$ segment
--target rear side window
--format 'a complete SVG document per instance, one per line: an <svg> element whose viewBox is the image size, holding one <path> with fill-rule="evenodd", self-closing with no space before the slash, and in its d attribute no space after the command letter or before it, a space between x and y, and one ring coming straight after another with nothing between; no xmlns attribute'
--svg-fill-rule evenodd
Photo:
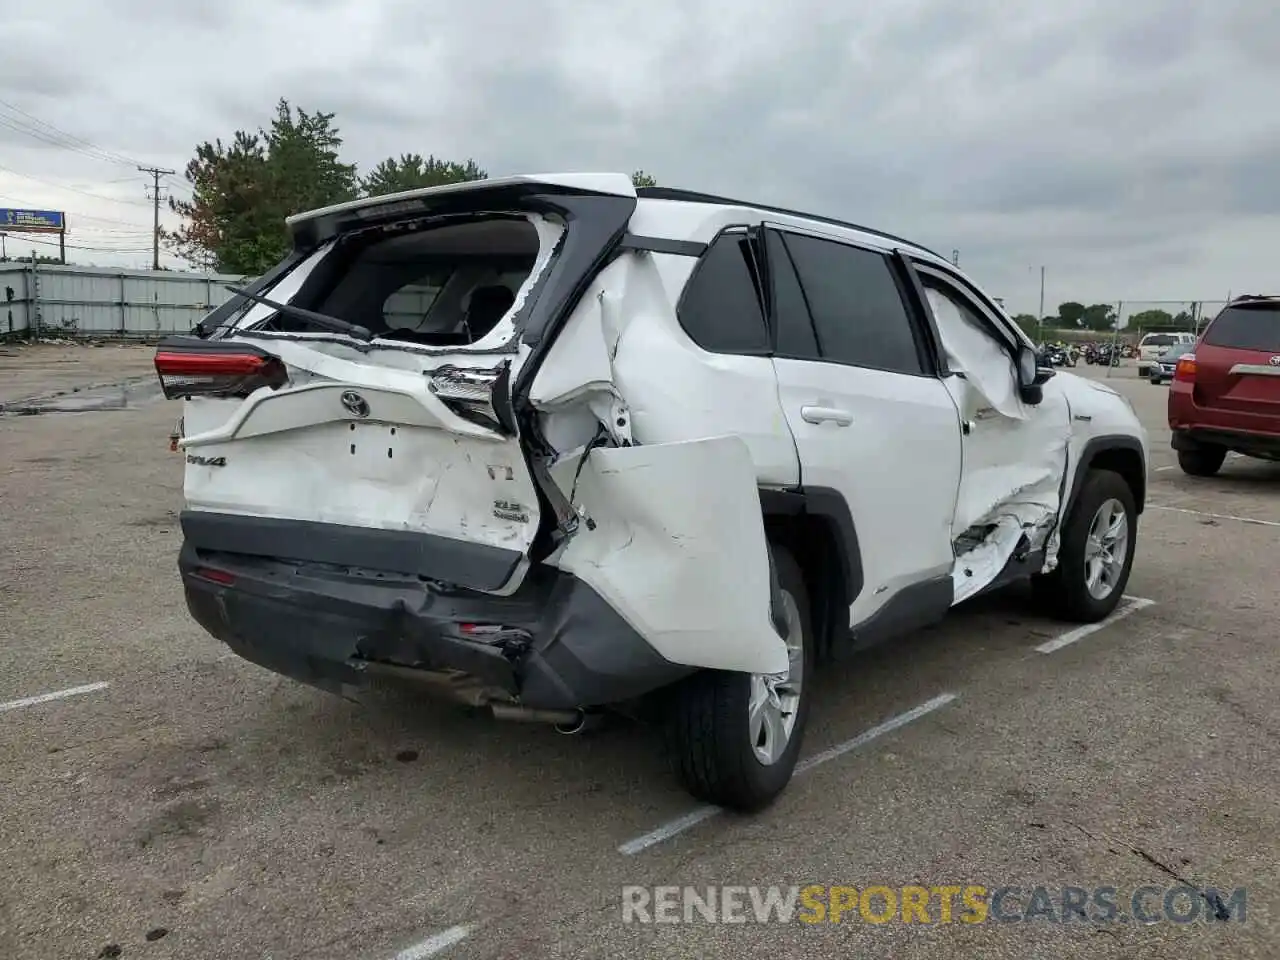
<svg viewBox="0 0 1280 960"><path fill-rule="evenodd" d="M758 269L752 241L745 233L722 235L714 241L696 267L680 301L678 312L680 324L693 342L708 352L766 356L770 351L769 337L759 292Z"/></svg>
<svg viewBox="0 0 1280 960"><path fill-rule="evenodd" d="M786 241L811 314L821 356L826 360L857 366L908 374L922 374L923 368L910 321L886 257L880 253L799 234L787 234Z"/></svg>
<svg viewBox="0 0 1280 960"><path fill-rule="evenodd" d="M1203 339L1206 344L1229 348L1276 353L1280 353L1280 305L1269 304L1265 306L1238 306L1226 308L1209 326Z"/></svg>

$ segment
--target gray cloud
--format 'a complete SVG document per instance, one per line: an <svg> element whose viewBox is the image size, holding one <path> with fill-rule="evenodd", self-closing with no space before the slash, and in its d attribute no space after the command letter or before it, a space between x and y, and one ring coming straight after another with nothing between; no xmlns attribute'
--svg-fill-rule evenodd
<svg viewBox="0 0 1280 960"><path fill-rule="evenodd" d="M1036 309L1040 263L1049 268L1049 300L1211 295L1274 283L1273 251L1280 237L1280 188L1272 172L1280 128L1272 101L1280 79L1280 9L1268 0L1142 0L1013 5L994 0L838 4L801 0L792 4L551 0L522 4L485 0L440 9L407 0L230 0L201 11L154 0L61 0L6 21L6 58L0 61L0 97L111 151L181 169L196 143L267 123L277 97L338 114L347 156L366 169L388 154L410 151L475 159L492 172L644 168L668 183L844 216L960 255L978 280L1017 309ZM42 145L0 127L1 165L133 202L140 184L111 184L130 171ZM0 170L0 190L109 220L135 221L142 210L13 179Z"/></svg>

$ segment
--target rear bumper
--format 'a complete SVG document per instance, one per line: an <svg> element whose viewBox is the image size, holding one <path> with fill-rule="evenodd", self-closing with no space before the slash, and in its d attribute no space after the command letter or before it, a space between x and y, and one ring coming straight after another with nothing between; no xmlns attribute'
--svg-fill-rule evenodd
<svg viewBox="0 0 1280 960"><path fill-rule="evenodd" d="M1217 446L1249 455L1275 459L1280 458L1280 434L1260 434L1222 429L1193 427L1189 428L1173 428L1171 435L1171 447L1176 451L1189 451L1205 446Z"/></svg>
<svg viewBox="0 0 1280 960"><path fill-rule="evenodd" d="M1213 444L1244 453L1268 456L1280 455L1280 418L1269 414L1230 410L1226 411L1197 404L1193 386L1174 380L1170 389L1168 405L1168 420L1172 436L1171 444L1175 450L1191 449L1198 445Z"/></svg>
<svg viewBox="0 0 1280 960"><path fill-rule="evenodd" d="M540 709L576 709L628 701L683 678L691 669L665 660L590 587L570 575L546 566L535 567L515 595L504 597L430 584L416 578L256 556L199 550L187 540L178 561L190 613L202 627L242 657L275 672L340 695L367 685L388 664L402 678L439 676L444 671L459 672L502 698ZM502 624L503 633L481 639L464 634L461 624Z"/></svg>

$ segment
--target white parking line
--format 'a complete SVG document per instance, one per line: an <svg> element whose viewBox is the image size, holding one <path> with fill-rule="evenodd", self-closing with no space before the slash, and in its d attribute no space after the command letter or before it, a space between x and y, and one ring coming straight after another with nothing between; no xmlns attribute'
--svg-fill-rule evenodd
<svg viewBox="0 0 1280 960"><path fill-rule="evenodd" d="M471 928L466 925L459 925L447 929L403 950L394 956L394 960L424 960L441 952L465 939L471 933Z"/></svg>
<svg viewBox="0 0 1280 960"><path fill-rule="evenodd" d="M1149 599L1126 596L1123 599L1125 603L1117 608L1112 614L1102 621L1075 628L1034 648L1040 654L1049 654L1075 643L1100 630L1137 611L1154 605L1155 601Z"/></svg>
<svg viewBox="0 0 1280 960"><path fill-rule="evenodd" d="M1169 511L1221 520L1229 520L1248 524L1272 527L1280 527L1280 521L1263 520L1232 515L1226 515L1176 507L1151 504L1147 504L1150 509Z"/></svg>
<svg viewBox="0 0 1280 960"><path fill-rule="evenodd" d="M798 775L846 754L877 738L900 728L956 700L958 695L951 693L944 693L918 706L893 717L849 740L822 751L802 761L796 767L794 774ZM723 812L723 808L711 805L696 808L646 834L626 842L618 847L618 852L624 855L633 855L671 838Z"/></svg>
<svg viewBox="0 0 1280 960"><path fill-rule="evenodd" d="M0 713L98 691L109 687L109 682L97 682L89 684L21 699L0 703Z"/></svg>
<svg viewBox="0 0 1280 960"><path fill-rule="evenodd" d="M687 830L723 812L722 808L716 806L708 805L697 808L682 816L671 821L644 835L626 842L618 847L618 851L624 855L633 855Z"/></svg>

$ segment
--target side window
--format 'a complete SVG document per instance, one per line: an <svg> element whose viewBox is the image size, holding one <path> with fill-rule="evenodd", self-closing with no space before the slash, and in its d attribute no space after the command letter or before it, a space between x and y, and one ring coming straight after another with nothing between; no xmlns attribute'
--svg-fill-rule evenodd
<svg viewBox="0 0 1280 960"><path fill-rule="evenodd" d="M907 374L923 374L923 367L912 326L886 256L836 242L790 233L785 239L807 300L822 357L840 363Z"/></svg>
<svg viewBox="0 0 1280 960"><path fill-rule="evenodd" d="M927 278L923 282L927 299L945 346L949 340L960 336L973 337L979 336L993 344L999 344L987 326L964 298Z"/></svg>
<svg viewBox="0 0 1280 960"><path fill-rule="evenodd" d="M710 352L767 356L771 349L759 292L758 268L752 242L746 234L723 234L712 244L696 267L680 301L678 315L681 326L697 345Z"/></svg>
<svg viewBox="0 0 1280 960"><path fill-rule="evenodd" d="M769 230L766 235L766 251L771 283L771 313L776 331L776 351L779 356L797 359L816 360L821 358L808 308L790 257L780 234Z"/></svg>
<svg viewBox="0 0 1280 960"><path fill-rule="evenodd" d="M930 311L933 316L948 364L952 371L963 372L970 387L996 410L1008 416L1017 417L1022 407L1017 394L1017 379L1011 346L998 337L990 321L969 298L958 290L927 275L921 277Z"/></svg>
<svg viewBox="0 0 1280 960"><path fill-rule="evenodd" d="M971 294L959 285L917 263L917 269L945 347L949 329L954 336L958 331L957 323L968 331L967 336L980 335L1012 358L1020 341Z"/></svg>

